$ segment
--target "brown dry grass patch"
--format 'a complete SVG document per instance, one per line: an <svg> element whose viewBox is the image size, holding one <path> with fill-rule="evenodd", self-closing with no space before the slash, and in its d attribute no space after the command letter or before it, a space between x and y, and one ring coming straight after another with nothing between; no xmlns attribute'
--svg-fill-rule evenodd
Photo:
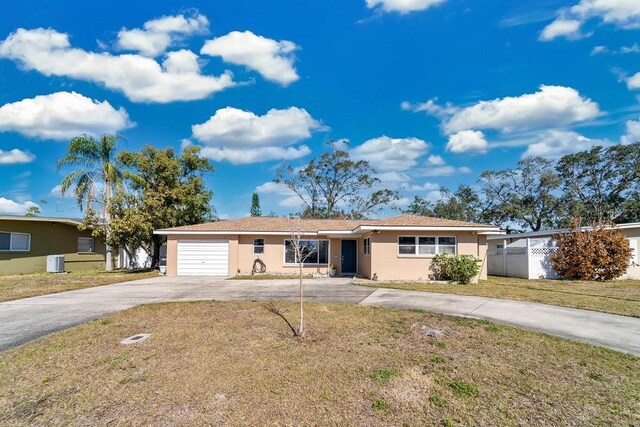
<svg viewBox="0 0 640 427"><path fill-rule="evenodd" d="M123 271L106 272L102 271L87 271L85 272L77 272L65 274L51 274L47 273L18 275L0 275L0 302L13 300L30 297L98 286L159 276L157 271L150 271L127 273Z"/></svg>
<svg viewBox="0 0 640 427"><path fill-rule="evenodd" d="M464 295L480 296L536 302L617 314L636 317L640 317L640 280L615 280L606 282L559 280L532 280L491 276L487 279L476 284L463 285L440 283L390 283L360 280L355 283L364 286L423 291Z"/></svg>
<svg viewBox="0 0 640 427"><path fill-rule="evenodd" d="M0 355L0 424L25 425L372 425L552 425L636 425L640 423L640 359L601 348L513 328L428 313L347 305L307 303L308 337L294 340L283 321L269 312L263 304L244 302L202 302L145 305L59 333ZM118 344L121 338L142 332L154 334L146 342L127 346ZM422 337L415 323L448 331L440 339ZM278 303L295 321L296 306L291 303Z"/></svg>

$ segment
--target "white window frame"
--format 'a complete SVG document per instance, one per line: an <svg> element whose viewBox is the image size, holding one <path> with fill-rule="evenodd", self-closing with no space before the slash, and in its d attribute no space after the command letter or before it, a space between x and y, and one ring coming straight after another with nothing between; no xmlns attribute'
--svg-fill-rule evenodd
<svg viewBox="0 0 640 427"><path fill-rule="evenodd" d="M264 255L265 251L265 239L263 238L254 238L253 241L253 254L256 255ZM256 245L256 241L258 240L262 240L262 245ZM262 250L262 252L256 252L256 248L261 248Z"/></svg>
<svg viewBox="0 0 640 427"><path fill-rule="evenodd" d="M318 242L318 244L323 241L327 242L327 263L311 263L303 262L303 266L327 266L330 264L331 248L330 249L331 244L329 239L300 239L300 241L311 241ZM288 238L283 240L283 266L297 266L300 264L296 262L294 263L290 263L286 262L286 257L287 241L296 240L294 239Z"/></svg>
<svg viewBox="0 0 640 427"><path fill-rule="evenodd" d="M371 242L369 237L363 239L363 255L365 256L369 256L371 253Z"/></svg>
<svg viewBox="0 0 640 427"><path fill-rule="evenodd" d="M409 257L428 258L432 258L440 254L440 246L448 247L453 245L440 245L440 238L453 238L455 242L453 246L454 248L454 254L452 255L457 255L457 237L453 236L411 235L402 235L398 236L397 245L397 255L400 257ZM419 245L419 238L435 238L435 254L419 254L419 246L433 246L431 245ZM414 238L414 253L410 254L400 253L400 246L409 246L407 245L400 245L400 238Z"/></svg>
<svg viewBox="0 0 640 427"><path fill-rule="evenodd" d="M16 232L4 231L0 231L0 233L8 234L10 235L9 240L9 249L0 249L0 252L30 252L31 250L31 234L29 233ZM12 245L13 243L13 235L24 235L28 236L28 247L26 250L22 249L13 249Z"/></svg>
<svg viewBox="0 0 640 427"><path fill-rule="evenodd" d="M76 253L85 254L94 254L96 249L96 245L95 238L91 237L79 236L78 235L77 242L78 248L77 246L78 252ZM90 239L92 241L92 245L93 251L80 251L80 241L81 239L88 240Z"/></svg>

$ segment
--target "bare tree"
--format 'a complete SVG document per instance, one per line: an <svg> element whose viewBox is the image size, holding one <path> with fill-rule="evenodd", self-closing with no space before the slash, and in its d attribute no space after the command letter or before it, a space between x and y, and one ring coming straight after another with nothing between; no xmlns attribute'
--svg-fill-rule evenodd
<svg viewBox="0 0 640 427"><path fill-rule="evenodd" d="M287 240L285 251L291 250L294 256L293 261L298 265L299 281L300 324L295 333L296 337L304 337L306 330L304 318L304 297L303 274L303 268L305 261L315 254L319 252L320 241L316 241L315 245L309 240L303 238L303 234L302 219L298 217L291 220L290 233L290 239Z"/></svg>

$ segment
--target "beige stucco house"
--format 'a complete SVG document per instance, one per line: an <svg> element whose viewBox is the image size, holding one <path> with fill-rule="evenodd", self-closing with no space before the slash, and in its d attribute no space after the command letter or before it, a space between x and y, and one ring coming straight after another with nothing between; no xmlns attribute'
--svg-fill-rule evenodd
<svg viewBox="0 0 640 427"><path fill-rule="evenodd" d="M93 238L90 230L79 231L78 226L83 222L77 219L53 217L33 217L2 215L0 219L0 274L14 274L37 273L46 271L47 255L64 255L65 259L64 266L65 271L104 270L106 253L104 244Z"/></svg>
<svg viewBox="0 0 640 427"><path fill-rule="evenodd" d="M251 274L256 266L263 266L268 273L295 273L298 266L291 244L292 233L299 232L314 253L304 261L304 270L309 273L326 273L330 265L335 266L338 275L355 275L382 280L416 280L429 278L431 274L430 267L433 256L440 253L463 254L473 255L481 260L480 280L487 277L486 261L487 236L501 231L496 226L405 214L381 220L295 220L278 217L252 217L158 230L154 233L167 236L167 275L193 275L234 276L240 274Z"/></svg>

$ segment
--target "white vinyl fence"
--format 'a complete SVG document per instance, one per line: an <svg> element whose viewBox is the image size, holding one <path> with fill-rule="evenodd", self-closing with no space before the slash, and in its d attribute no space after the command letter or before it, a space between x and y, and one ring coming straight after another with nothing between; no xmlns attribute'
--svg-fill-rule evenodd
<svg viewBox="0 0 640 427"><path fill-rule="evenodd" d="M551 259L551 255L557 251L553 239L531 239L527 238L515 242L505 247L493 248L488 251L488 274L497 276L516 277L530 279L552 279L559 278L559 276L552 267Z"/></svg>

